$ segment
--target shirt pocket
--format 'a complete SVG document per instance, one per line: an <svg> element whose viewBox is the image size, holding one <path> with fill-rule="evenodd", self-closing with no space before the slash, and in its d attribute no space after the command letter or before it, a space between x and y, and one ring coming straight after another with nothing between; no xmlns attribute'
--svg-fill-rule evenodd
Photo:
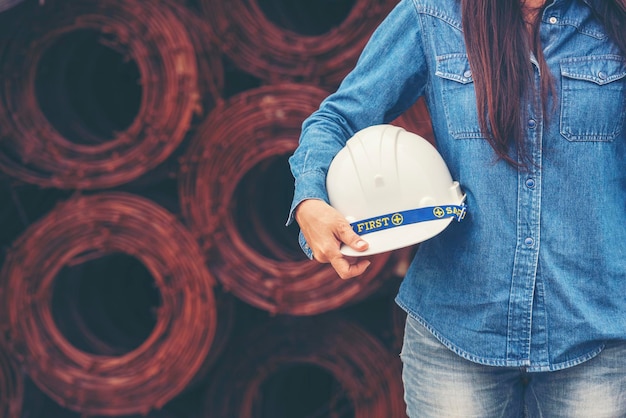
<svg viewBox="0 0 626 418"><path fill-rule="evenodd" d="M623 129L626 110L626 64L624 58L614 55L595 56L571 58L560 61L560 66L562 86L561 99L560 133L569 141L580 141L609 142L616 138Z"/></svg>
<svg viewBox="0 0 626 418"><path fill-rule="evenodd" d="M436 70L435 75L439 77L441 84L442 103L445 111L449 134L456 139L483 138L478 123L476 100L473 80L468 58L466 54L456 53L452 54L440 55L436 57Z"/></svg>

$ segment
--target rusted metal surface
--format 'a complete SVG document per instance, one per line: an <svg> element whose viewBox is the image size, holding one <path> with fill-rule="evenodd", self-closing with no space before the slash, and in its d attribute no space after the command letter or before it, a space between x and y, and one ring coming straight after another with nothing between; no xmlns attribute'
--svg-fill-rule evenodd
<svg viewBox="0 0 626 418"><path fill-rule="evenodd" d="M334 384L323 380L313 392L330 394L310 416L322 418L405 417L398 358L405 316L399 308L379 310L366 299L389 292L389 301L412 256L411 249L378 255L364 276L344 282L329 265L308 261L297 246L297 225L284 226L293 190L287 159L296 148L301 124L351 68L372 30L398 0L320 0L328 4L271 0L48 0L25 2L4 13L8 36L0 37L0 169L5 206L0 205L0 222L12 245L5 254L0 247L0 335L7 340L5 351L0 344L0 418L123 416L137 418L259 417L292 418L278 403L292 391L283 371L304 366L331 375ZM425 103L420 101L393 122L435 143ZM116 253L138 261L148 272L151 282L136 282L136 269L119 276L109 271ZM329 312L354 307L363 323L376 317L378 330L392 353L370 332ZM232 84L235 70L251 75L225 93L222 62L228 62ZM23 371L34 383L41 397L29 397L21 379ZM108 110L97 96L80 90L110 90ZM253 311L236 323L236 298ZM106 285L130 294L130 299L114 298ZM267 314L267 325L257 327L260 314ZM65 198L78 189L87 195ZM64 201L50 209L57 198Z"/></svg>
<svg viewBox="0 0 626 418"><path fill-rule="evenodd" d="M2 12L14 7L21 3L24 0L0 0L0 12Z"/></svg>
<svg viewBox="0 0 626 418"><path fill-rule="evenodd" d="M119 418L200 418L184 413L180 413L178 409L173 408L171 403L167 405L161 410L152 410L146 415L142 414L122 415L91 415L79 413L62 407L38 389L31 381L27 381L25 392L25 401L22 416L19 418L106 418L110 417Z"/></svg>
<svg viewBox="0 0 626 418"><path fill-rule="evenodd" d="M173 215L146 199L120 192L109 192L86 196L78 196L59 205L25 231L9 250L0 275L1 330L7 337L11 352L39 388L61 406L89 415L114 415L146 413L153 409L159 409L183 390L199 370L210 349L215 334L217 319L213 288L215 282L208 270L197 243ZM160 296L154 328L144 342L132 351L118 356L94 354L77 349L62 335L53 318L51 304L56 278L62 269L106 256L115 253L126 254L139 260L151 274Z"/></svg>
<svg viewBox="0 0 626 418"><path fill-rule="evenodd" d="M153 0L169 7L175 15L185 26L194 50L198 66L198 102L195 112L197 120L201 120L214 108L217 103L222 101L225 74L222 61L220 45L221 43L207 20L202 18L194 8L187 4L187 0Z"/></svg>
<svg viewBox="0 0 626 418"><path fill-rule="evenodd" d="M22 413L24 390L24 382L22 373L13 357L9 355L6 345L0 337L0 417L5 418L20 418Z"/></svg>
<svg viewBox="0 0 626 418"><path fill-rule="evenodd" d="M98 1L68 0L50 0L40 7L28 9L16 33L11 34L2 45L1 68L3 78L0 93L0 122L4 128L0 140L0 170L24 181L48 187L87 189L105 188L123 184L153 169L167 158L180 144L190 128L193 115L212 106L212 93L218 93L221 77L217 52L211 52L211 40L206 39L206 48L200 48L198 33L189 34L201 26L192 26L170 7L155 1L104 0ZM79 117L86 107L97 107L86 93L82 103L70 109L71 95L82 92L62 90L62 84L73 82L77 76L85 78L85 86L101 89L99 77L110 76L111 72L104 75L97 73L101 65L72 77L72 65L85 65L85 53L98 64L111 55L120 56L118 66L134 64L137 75L137 108L124 116L129 122L119 131L103 113L93 110L91 125L97 125L104 135ZM54 126L41 107L42 96L52 100L47 112L56 114ZM82 44L87 35L94 41L91 46ZM121 100L113 111L119 111L127 103ZM199 55L203 60L200 65L203 81L199 82ZM62 134L60 130L71 132L74 139ZM129 94L128 90L105 93ZM205 74L213 66L215 75ZM44 73L48 75L43 83L41 78Z"/></svg>
<svg viewBox="0 0 626 418"><path fill-rule="evenodd" d="M293 7L301 9L292 10L291 15L287 14L287 2L252 0L198 0L202 12L219 38L222 50L241 68L270 83L283 81L306 82L322 86L336 86L355 63L364 45L376 26L398 1L396 0L361 0L328 2L321 6L307 2L291 2ZM329 10L338 5L343 6L336 17L339 21L322 31L311 28L309 33L302 33L304 25L311 25L315 11L326 10L320 18L329 18ZM305 16L297 21L289 21L298 14Z"/></svg>
<svg viewBox="0 0 626 418"><path fill-rule="evenodd" d="M237 308L236 300L232 294L224 292L217 285L214 289L217 314L217 319L215 335L208 353L205 357L200 367L193 378L185 388L184 391L191 391L204 384L206 379L210 377L212 371L229 345L232 335L235 331L237 324L236 320Z"/></svg>
<svg viewBox="0 0 626 418"><path fill-rule="evenodd" d="M307 366L314 369L320 369L332 376L336 384L322 389L328 398L318 403L313 411L297 416L342 418L349 417L359 418L406 417L400 374L401 365L398 357L381 344L379 340L361 326L338 315L301 318L278 318L243 335L234 350L225 355L214 375L205 395L205 415L214 418L251 418L265 416L276 418L289 418L287 405L298 402L286 394L294 394L287 379L284 385L277 384L276 397L269 391L264 393L264 385L275 376L293 367ZM315 396L315 382L308 381L308 396ZM302 375L298 381L306 383L306 375Z"/></svg>
<svg viewBox="0 0 626 418"><path fill-rule="evenodd" d="M372 264L363 276L355 280L341 280L329 264L321 264L307 260L297 246L297 230L295 224L289 232L284 226L289 208L289 201L293 192L291 183L285 185L290 176L287 166L287 157L296 149L301 121L319 105L326 92L316 87L294 84L279 84L246 91L234 97L214 110L193 136L181 164L179 189L182 212L188 226L200 242L208 260L209 267L225 289L250 304L270 312L298 315L314 315L360 300L373 293L384 281L391 254L385 253L372 258ZM268 161L278 165L263 171Z"/></svg>

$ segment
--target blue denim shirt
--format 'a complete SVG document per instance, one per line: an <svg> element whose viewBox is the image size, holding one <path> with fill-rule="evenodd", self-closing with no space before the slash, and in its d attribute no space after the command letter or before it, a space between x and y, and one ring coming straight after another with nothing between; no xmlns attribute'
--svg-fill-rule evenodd
<svg viewBox="0 0 626 418"><path fill-rule="evenodd" d="M443 343L464 358L487 365L524 367L531 371L556 370L576 365L598 354L608 340L626 340L626 60L593 15L586 1L555 0L545 9L540 28L545 57L557 89L546 108L555 110L544 120L539 103L524 103L527 114L526 144L533 163L527 171L518 170L498 158L479 130L472 76L463 39L459 0L402 0L371 37L356 66L340 85L303 124L300 143L290 162L295 181L295 193L288 223L293 220L293 208L307 197L327 200L324 177L331 160L356 131L373 124L391 122L423 95L426 99L439 151L467 195L468 214L463 222L451 224L443 233L421 244L396 296L397 303L426 326ZM537 92L541 75L534 56L529 52Z"/></svg>

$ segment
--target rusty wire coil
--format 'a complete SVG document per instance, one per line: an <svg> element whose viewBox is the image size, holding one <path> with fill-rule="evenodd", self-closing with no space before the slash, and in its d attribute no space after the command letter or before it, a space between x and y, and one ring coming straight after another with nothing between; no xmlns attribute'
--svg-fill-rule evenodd
<svg viewBox="0 0 626 418"><path fill-rule="evenodd" d="M398 1L396 0L349 0L339 1L331 0L311 2L286 2L282 0L198 0L202 14L210 22L224 52L240 68L270 83L282 81L303 82L330 87L335 87L355 63L367 40L377 25Z"/></svg>
<svg viewBox="0 0 626 418"><path fill-rule="evenodd" d="M10 35L2 45L2 88L0 92L0 121L3 131L0 141L0 170L24 181L47 187L89 189L105 188L122 184L147 172L163 161L177 148L188 132L194 111L198 111L200 100L196 52L186 26L169 7L155 1L121 0L84 1L80 0L47 0L43 6L28 9L17 32Z"/></svg>
<svg viewBox="0 0 626 418"><path fill-rule="evenodd" d="M188 5L186 0L158 0L171 8L179 20L187 27L189 36L194 49L198 65L198 83L199 101L196 110L197 120L201 120L222 100L225 77L221 53L220 44L207 20L198 15L198 12Z"/></svg>
<svg viewBox="0 0 626 418"><path fill-rule="evenodd" d="M205 417L218 418L252 418L266 416L277 418L287 418L293 416L374 418L389 417L400 418L406 416L400 370L400 359L385 348L375 335L356 323L336 315L315 317L299 318L278 318L243 335L236 345L221 361L206 392ZM309 405L306 411L300 409L297 414L290 408L299 408L303 404ZM298 394L299 389L306 393ZM326 395L319 398L320 392Z"/></svg>
<svg viewBox="0 0 626 418"><path fill-rule="evenodd" d="M0 12L2 12L7 10L20 4L23 0L0 0Z"/></svg>
<svg viewBox="0 0 626 418"><path fill-rule="evenodd" d="M354 280L341 280L329 264L321 264L307 260L297 245L297 225L284 227L293 191L293 179L289 171L287 160L297 146L302 120L316 108L327 93L317 87L295 84L279 84L248 90L233 97L213 111L192 137L181 164L179 189L182 214L204 249L210 268L226 290L248 303L269 312L297 315L314 315L365 298L385 282L387 264L392 258L390 253L376 255L366 273Z"/></svg>
<svg viewBox="0 0 626 418"><path fill-rule="evenodd" d="M0 417L5 418L20 418L22 415L22 410L24 394L24 382L22 374L15 360L9 354L4 343L0 341Z"/></svg>
<svg viewBox="0 0 626 418"><path fill-rule="evenodd" d="M184 390L189 391L202 384L218 362L225 349L226 349L235 330L236 325L237 301L231 294L223 292L219 287L215 287L215 293L217 316L218 319L215 334L210 350L198 371Z"/></svg>
<svg viewBox="0 0 626 418"><path fill-rule="evenodd" d="M194 411L200 408L198 402L190 406L188 399L178 397L173 401L168 403L161 410L152 410L147 414L117 415L113 416L109 415L100 415L82 414L63 407L50 398L33 384L31 380L26 379L25 386L25 391L23 412L21 418L199 418L194 415Z"/></svg>
<svg viewBox="0 0 626 418"><path fill-rule="evenodd" d="M59 329L70 341L73 345L85 351L100 355L119 356L134 349L143 341L154 326L153 317L147 317L154 308L155 292L148 273L137 261L127 257L102 257L88 266L76 266L70 271L56 278L52 303L53 317ZM223 292L217 285L214 289L215 305L218 319L214 338L209 352L192 381L186 386L185 391L190 390L208 374L225 347L235 326L236 301L231 294ZM174 190L168 190L169 184L161 184L158 190L142 189L142 196L159 205L178 217L179 213L177 196ZM85 282L84 277L90 277L89 281Z"/></svg>
<svg viewBox="0 0 626 418"><path fill-rule="evenodd" d="M16 241L8 253L0 275L0 295L3 317L0 325L8 336L11 350L24 366L26 371L38 387L60 405L87 415L146 414L153 409L159 409L184 389L201 367L214 338L217 321L213 287L215 283L195 240L173 215L147 199L120 192L110 192L87 196L78 196L62 203L26 230ZM54 320L51 306L57 277L70 268L99 260L112 254L123 254L137 259L150 273L158 290L159 302L155 310L155 326L144 341L132 351L117 356L94 354L78 349L61 333Z"/></svg>

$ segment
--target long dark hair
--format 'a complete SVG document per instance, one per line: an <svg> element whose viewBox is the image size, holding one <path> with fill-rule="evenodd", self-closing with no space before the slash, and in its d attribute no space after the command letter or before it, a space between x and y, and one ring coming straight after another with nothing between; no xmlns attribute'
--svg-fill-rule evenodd
<svg viewBox="0 0 626 418"><path fill-rule="evenodd" d="M472 70L476 94L480 128L498 156L519 168L529 165L529 159L524 144L524 132L522 122L524 109L519 105L532 94L532 84L533 70L528 58L529 47L533 49L539 62L541 74L549 75L540 43L537 24L529 37L522 11L523 1L479 0L461 0L463 13L462 23L468 56ZM603 24L610 37L617 43L622 53L626 54L626 0L589 1L597 17ZM544 105L547 97L553 89L553 83L551 77L542 77L541 94ZM509 152L514 145L520 159L514 159Z"/></svg>

